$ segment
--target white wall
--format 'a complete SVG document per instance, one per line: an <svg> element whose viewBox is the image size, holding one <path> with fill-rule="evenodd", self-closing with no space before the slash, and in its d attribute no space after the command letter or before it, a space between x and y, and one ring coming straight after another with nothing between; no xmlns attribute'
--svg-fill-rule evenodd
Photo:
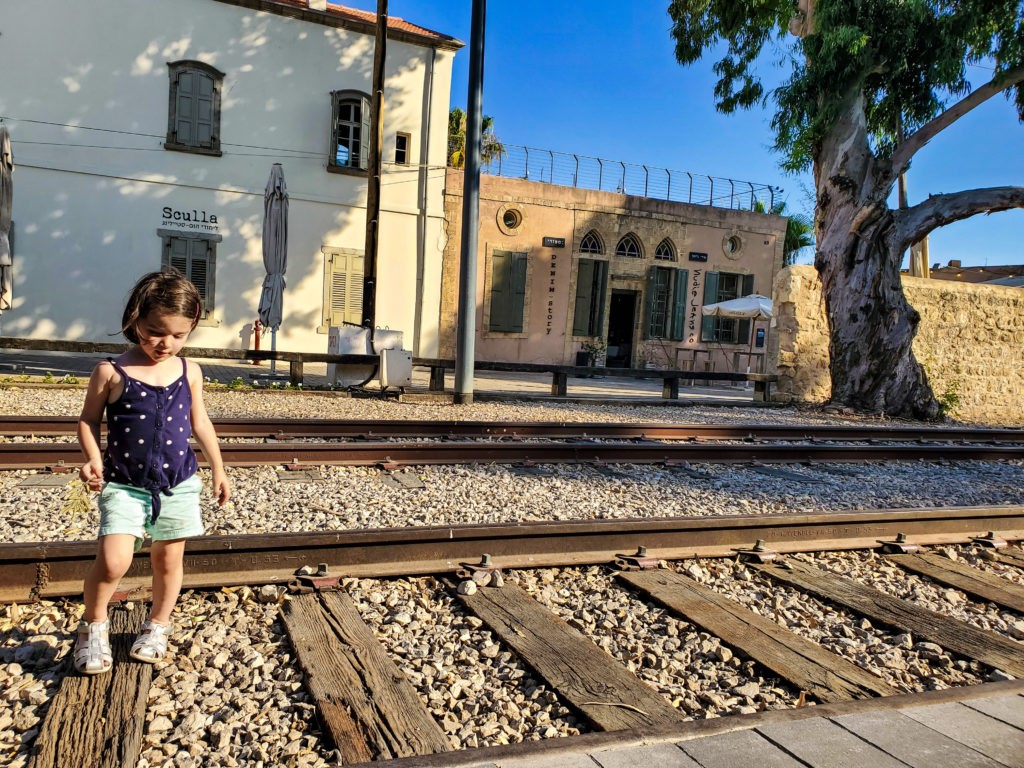
<svg viewBox="0 0 1024 768"><path fill-rule="evenodd" d="M0 332L6 335L110 342L130 287L142 273L160 268L161 241L156 230L165 226L163 208L216 215L218 232L215 318L196 329L191 345L238 348L256 313L264 271L261 252L263 191L273 162L282 163L290 195L289 258L283 320L277 348L296 351L326 351L326 336L316 332L322 318L323 246L364 248L366 177L326 172L330 132L330 91L349 88L371 92L373 36L206 0L54 0L5 0L0 25L0 71L8 73L0 90L0 112L11 133L14 152L15 283L13 308L3 314ZM377 307L378 323L405 331L408 348L416 331L425 342L416 351L427 356L436 352L447 109L453 53L389 39L387 50L384 160L393 160L395 131L412 133L412 162L437 171L401 170L384 166ZM224 72L220 158L163 150L168 108L168 61L201 60Z"/></svg>

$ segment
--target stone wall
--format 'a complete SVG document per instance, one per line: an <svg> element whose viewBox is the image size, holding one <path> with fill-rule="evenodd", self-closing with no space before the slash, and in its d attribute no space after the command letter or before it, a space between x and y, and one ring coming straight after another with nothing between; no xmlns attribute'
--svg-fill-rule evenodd
<svg viewBox="0 0 1024 768"><path fill-rule="evenodd" d="M1024 292L1021 288L958 283L903 276L903 285L910 304L920 312L922 320L914 343L914 355L926 368L934 393L940 401L960 400L949 413L958 420L1010 426L1024 426ZM776 321L772 346L777 348L779 381L775 399L792 402L823 402L829 398L831 389L828 365L828 335L820 284L814 267L799 265L781 270L774 282Z"/></svg>

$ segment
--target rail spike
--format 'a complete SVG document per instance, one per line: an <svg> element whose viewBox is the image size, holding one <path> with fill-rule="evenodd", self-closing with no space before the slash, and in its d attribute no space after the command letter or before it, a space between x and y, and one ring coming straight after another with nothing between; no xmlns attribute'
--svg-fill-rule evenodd
<svg viewBox="0 0 1024 768"><path fill-rule="evenodd" d="M999 549L1004 548L1008 546L1007 541L997 536L994 531L988 531L986 535L971 537L971 541L982 548Z"/></svg>
<svg viewBox="0 0 1024 768"><path fill-rule="evenodd" d="M885 540L877 540L880 545L879 548L883 554L911 554L920 550L920 545L909 542L905 533L899 532L894 540L889 541Z"/></svg>
<svg viewBox="0 0 1024 768"><path fill-rule="evenodd" d="M757 539L752 548L736 548L731 551L737 552L737 559L743 562L753 562L761 564L769 563L775 561L779 556L778 552L767 548L763 539Z"/></svg>
<svg viewBox="0 0 1024 768"><path fill-rule="evenodd" d="M657 558L652 557L648 555L646 546L639 546L636 554L632 555L617 554L613 564L621 571L632 571L653 570L658 569L661 565L661 561Z"/></svg>
<svg viewBox="0 0 1024 768"><path fill-rule="evenodd" d="M477 585L482 586L500 587L504 585L504 577L500 567L494 564L490 554L483 553L479 563L460 563L460 568L456 571L456 575L465 580L471 581Z"/></svg>
<svg viewBox="0 0 1024 768"><path fill-rule="evenodd" d="M289 581L288 586L289 593L306 594L318 591L332 591L340 589L340 577L330 575L328 563L319 563L316 569L308 565L301 566L295 573L295 578Z"/></svg>

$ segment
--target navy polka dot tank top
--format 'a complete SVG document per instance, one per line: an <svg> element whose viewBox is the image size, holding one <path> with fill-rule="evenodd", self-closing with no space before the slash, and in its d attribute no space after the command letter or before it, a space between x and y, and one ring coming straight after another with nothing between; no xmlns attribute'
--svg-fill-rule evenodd
<svg viewBox="0 0 1024 768"><path fill-rule="evenodd" d="M198 465L196 455L189 442L192 432L190 418L192 400L187 378L187 362L182 358L182 375L168 386L153 386L131 378L113 359L109 360L123 380L123 392L117 400L107 404L107 446L104 455L104 479L149 490L153 498L152 520L159 516L160 494L171 495L170 490L196 473Z"/></svg>

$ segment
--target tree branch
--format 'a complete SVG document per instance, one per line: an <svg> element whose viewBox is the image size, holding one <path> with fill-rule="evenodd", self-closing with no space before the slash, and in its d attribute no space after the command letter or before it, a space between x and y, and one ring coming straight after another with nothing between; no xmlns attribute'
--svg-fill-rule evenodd
<svg viewBox="0 0 1024 768"><path fill-rule="evenodd" d="M916 206L896 212L895 245L897 252L902 252L934 230L942 226L978 215L1024 207L1024 187L994 187L961 191L957 193L933 195Z"/></svg>
<svg viewBox="0 0 1024 768"><path fill-rule="evenodd" d="M891 157L891 163L889 187L900 173L904 172L915 154L929 141L956 121L989 99L1018 83L1024 81L1024 64L996 75L992 80L976 89L962 99L921 127L897 146Z"/></svg>

